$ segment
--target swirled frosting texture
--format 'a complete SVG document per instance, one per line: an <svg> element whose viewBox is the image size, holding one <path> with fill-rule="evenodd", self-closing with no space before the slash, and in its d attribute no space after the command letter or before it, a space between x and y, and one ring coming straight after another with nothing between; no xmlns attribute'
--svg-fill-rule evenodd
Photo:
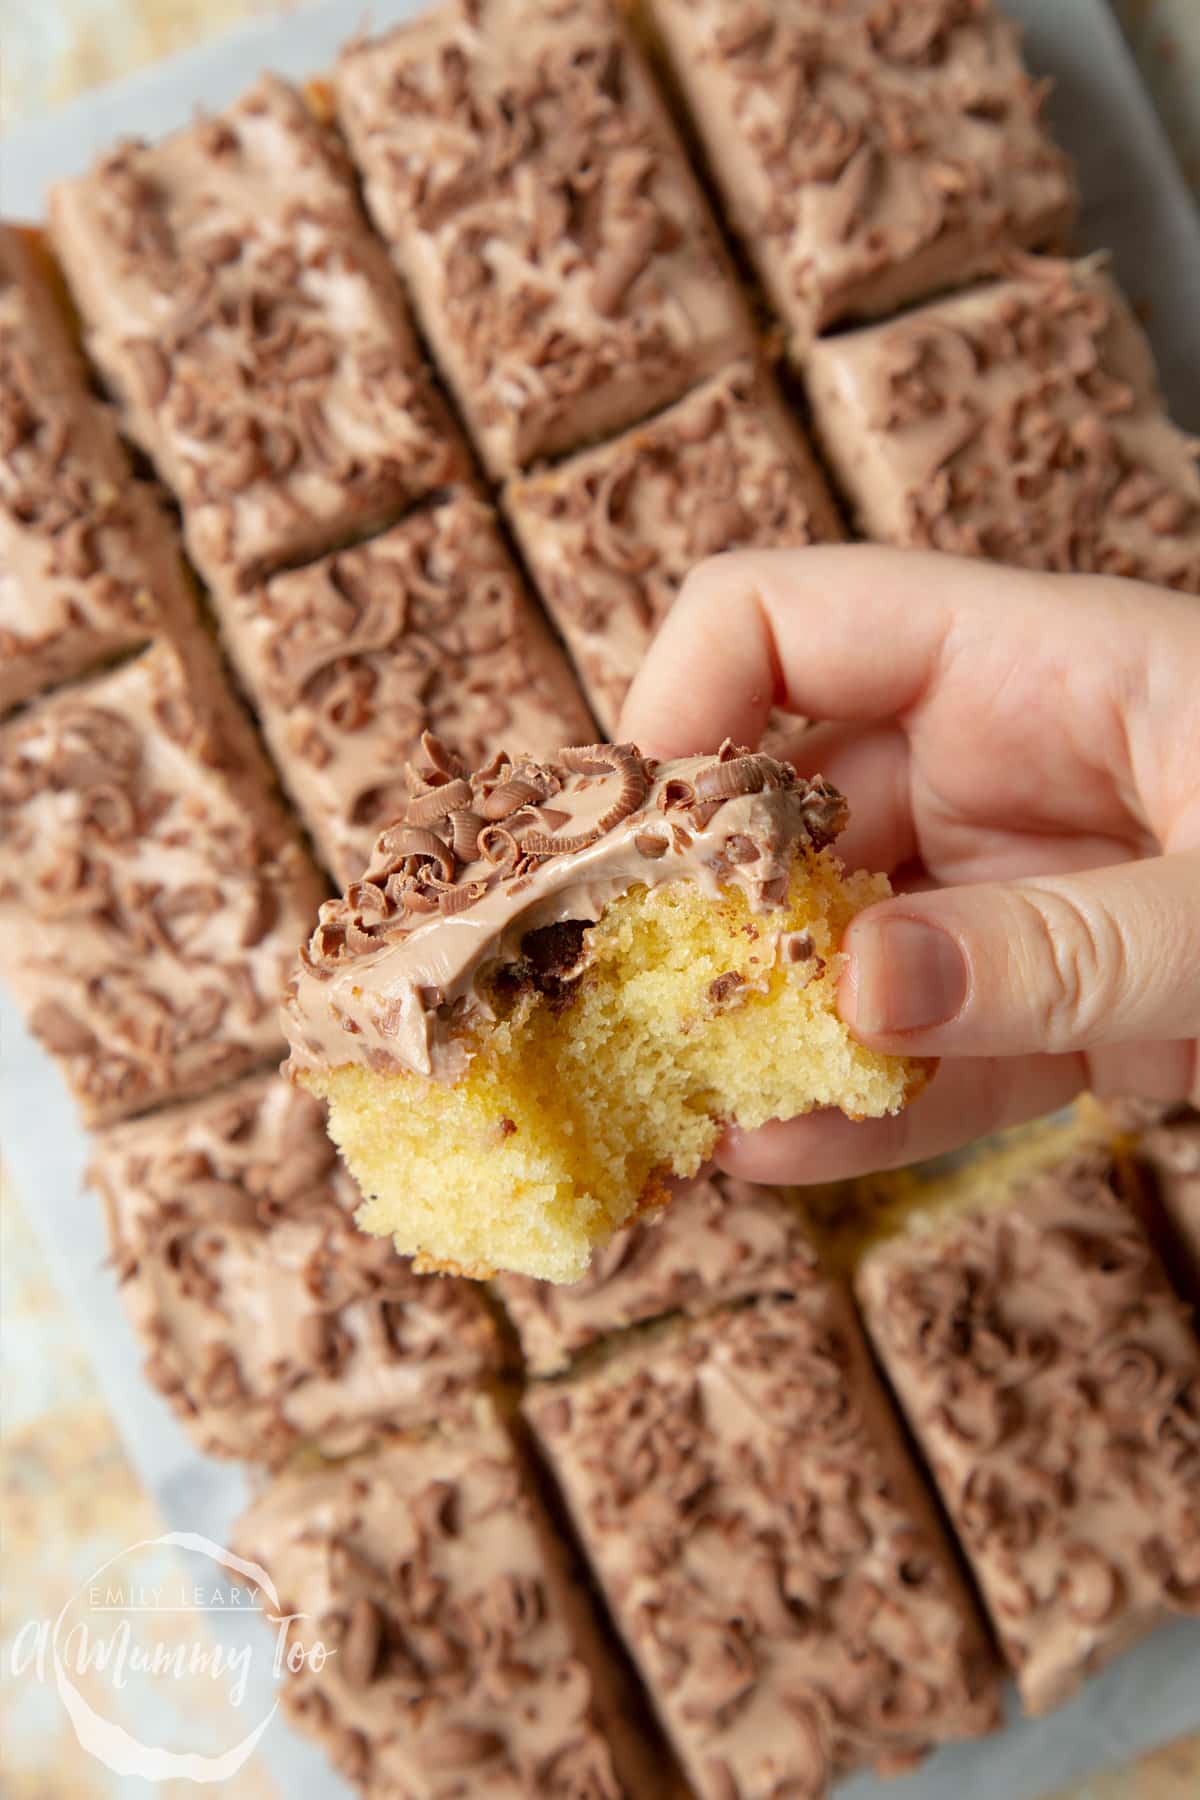
<svg viewBox="0 0 1200 1800"><path fill-rule="evenodd" d="M471 777L442 744L426 736L424 766L413 773L405 817L379 837L363 878L325 906L291 985L283 1012L293 1069L361 1063L384 1072L402 1069L449 1079L462 1071L471 1024L491 1015L478 977L500 963L519 964L526 932L566 921L595 921L609 901L633 887L689 879L717 892L719 885L738 885L758 911L783 902L794 855L828 846L845 820L845 801L823 780L800 781L791 766L726 744L719 754L658 763L629 746L597 745L564 750L548 763L499 755Z"/></svg>
<svg viewBox="0 0 1200 1800"><path fill-rule="evenodd" d="M43 1046L58 1060L89 1125L112 1122L160 1103L201 1093L268 1060L281 1046L277 1004L300 938L325 888L270 790L270 774L205 640L159 644L133 662L28 707L0 732L0 966Z"/></svg>
<svg viewBox="0 0 1200 1800"><path fill-rule="evenodd" d="M493 474L605 437L676 399L698 380L752 347L748 316L701 192L638 50L607 0L448 0L447 4L377 40L349 45L341 57L335 81L339 119L363 175L368 208L406 278L427 337Z"/></svg>
<svg viewBox="0 0 1200 1800"><path fill-rule="evenodd" d="M508 486L504 502L538 587L573 656L594 712L606 731L614 733L626 691L689 570L705 557L740 548L792 547L839 540L843 532L825 483L803 438L766 374L746 359L705 383L674 407L622 437Z"/></svg>
<svg viewBox="0 0 1200 1800"><path fill-rule="evenodd" d="M1105 1153L1095 1151L1031 1180L1028 1187L986 1208L888 1240L866 1254L856 1281L868 1328L940 1488L948 1514L967 1551L1027 1708L1041 1713L1068 1696L1084 1678L1152 1628L1168 1611L1200 1612L1200 1347Z"/></svg>
<svg viewBox="0 0 1200 1800"><path fill-rule="evenodd" d="M998 1723L997 1682L979 1625L872 1371L847 1295L813 1269L791 1295L724 1312L627 1349L593 1372L530 1389L524 1408L549 1454L615 1617L700 1800L753 1800L782 1793L820 1800L837 1775L870 1765L888 1773L911 1767L933 1743L985 1733Z"/></svg>
<svg viewBox="0 0 1200 1800"><path fill-rule="evenodd" d="M134 480L110 410L95 398L30 239L20 231L0 225L0 713L145 641L162 627L183 627L194 611L177 548L152 490Z"/></svg>
<svg viewBox="0 0 1200 1800"><path fill-rule="evenodd" d="M145 1373L204 1452L278 1464L300 1443L337 1457L359 1449L374 1439L445 1417L500 1360L494 1329L475 1288L452 1279L422 1279L385 1244L358 1231L352 1221L359 1194L336 1160L319 1104L277 1075L255 1077L191 1104L108 1129L96 1143L89 1177L105 1203L111 1255L125 1308L146 1348Z"/></svg>
<svg viewBox="0 0 1200 1800"><path fill-rule="evenodd" d="M1016 278L814 346L808 370L815 429L865 536L907 547L931 548L1039 569L1130 576L1200 594L1200 480L1195 447L1167 418L1148 342L1115 285L1093 264L1024 258Z"/></svg>
<svg viewBox="0 0 1200 1800"><path fill-rule="evenodd" d="M219 588L214 597L222 629L288 788L326 864L342 884L363 874L379 829L402 814L409 797L403 774L427 730L444 737L474 767L507 742L538 756L590 732L589 715L566 662L526 594L487 504L461 492L365 544L343 550L303 569L282 573L247 592Z"/></svg>
<svg viewBox="0 0 1200 1800"><path fill-rule="evenodd" d="M1052 143L1039 117L1046 92L1022 68L1017 28L988 0L663 0L649 0L649 11L685 97L731 220L797 350L803 351L816 330L846 315L878 315L976 276L1006 250L1060 239L1074 212L1075 194L1069 161Z"/></svg>
<svg viewBox="0 0 1200 1800"><path fill-rule="evenodd" d="M83 320L87 347L124 410L125 423L180 500L191 557L208 579L250 580L275 567L314 556L464 473L463 452L421 366L396 278L362 216L343 149L286 83L265 75L233 106L151 146L137 140L117 146L89 174L56 187L51 196L51 231Z"/></svg>
<svg viewBox="0 0 1200 1800"><path fill-rule="evenodd" d="M318 1737L337 1768L373 1800L419 1795L426 1800L642 1800L679 1800L673 1776L642 1739L616 1663L598 1635L585 1594L565 1567L564 1553L506 1432L480 1407L476 1420L447 1433L403 1440L377 1454L316 1474L281 1481L252 1507L236 1528L236 1549L265 1566L279 1591L284 1612L307 1615L290 1628L289 1642L336 1649L318 1674L307 1668L288 1679L283 1698L298 1728Z"/></svg>

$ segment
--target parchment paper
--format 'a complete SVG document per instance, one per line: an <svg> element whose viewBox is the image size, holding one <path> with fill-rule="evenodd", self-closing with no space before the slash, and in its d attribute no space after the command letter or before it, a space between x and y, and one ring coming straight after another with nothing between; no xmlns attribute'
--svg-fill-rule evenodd
<svg viewBox="0 0 1200 1800"><path fill-rule="evenodd" d="M1173 414L1183 427L1200 433L1200 221L1105 0L1004 0L1026 27L1029 63L1057 80L1051 111L1056 131L1079 165L1085 198L1081 246L1113 249L1118 277L1132 298L1149 306L1147 323ZM140 1372L141 1357L115 1297L98 1202L82 1186L88 1143L59 1079L0 988L0 1144L60 1288L79 1319L101 1384L135 1467L173 1529L199 1531L221 1542L249 1494L242 1470L199 1457ZM1071 1781L1200 1727L1200 1623L1182 1621L1159 1632L1090 1685L1077 1700L1043 1721L1021 1720L1011 1695L1009 1729L987 1743L943 1749L914 1775L890 1783L859 1776L838 1790L844 1800L1035 1800ZM295 77L321 72L361 21L380 27L420 10L413 0L380 0L367 17L338 0L321 0L156 67L23 128L0 144L0 210L7 217L38 219L49 183L79 171L120 136L159 136L187 122L197 104L218 107L236 97L261 66ZM283 1793L311 1800L351 1800L316 1748L294 1735L277 1714L258 1751Z"/></svg>

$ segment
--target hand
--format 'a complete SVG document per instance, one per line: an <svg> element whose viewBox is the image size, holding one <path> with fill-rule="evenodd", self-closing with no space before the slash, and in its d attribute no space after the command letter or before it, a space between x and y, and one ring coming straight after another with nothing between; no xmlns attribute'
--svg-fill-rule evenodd
<svg viewBox="0 0 1200 1800"><path fill-rule="evenodd" d="M663 757L714 748L725 736L755 746L774 703L819 721L790 750L802 774L823 773L848 795L852 819L838 847L848 865L887 870L898 895L861 913L846 931L838 1010L858 1039L880 1050L943 1058L928 1089L898 1118L855 1124L830 1111L727 1138L717 1159L732 1174L767 1182L827 1181L926 1157L1060 1107L1081 1091L1200 1103L1200 601L1122 579L1034 574L939 556L861 546L731 554L695 569L654 643L624 707L620 735Z"/></svg>

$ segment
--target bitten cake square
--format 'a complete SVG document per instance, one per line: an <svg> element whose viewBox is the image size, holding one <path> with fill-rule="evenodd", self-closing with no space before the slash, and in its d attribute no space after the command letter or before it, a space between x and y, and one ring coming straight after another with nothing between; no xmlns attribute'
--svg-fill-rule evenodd
<svg viewBox="0 0 1200 1800"><path fill-rule="evenodd" d="M383 1437L443 1418L501 1361L495 1330L475 1287L449 1278L419 1276L385 1244L356 1230L351 1213L359 1196L337 1163L319 1104L274 1073L250 1078L204 1099L106 1130L96 1142L89 1176L105 1207L112 1260L126 1313L147 1350L145 1371L203 1452L277 1464L300 1444L340 1457Z"/></svg>
<svg viewBox="0 0 1200 1800"><path fill-rule="evenodd" d="M637 1341L583 1375L530 1388L523 1406L553 1467L614 1616L699 1800L749 1800L780 1793L821 1800L836 1779L855 1770L906 1771L937 1743L982 1735L999 1724L998 1678L966 1588L873 1372L846 1293L815 1272L794 1292Z"/></svg>
<svg viewBox="0 0 1200 1800"><path fill-rule="evenodd" d="M372 1800L419 1794L423 1800L531 1800L529 1796L683 1800L679 1784L640 1721L623 1673L598 1628L591 1605L508 1434L485 1403L477 1402L474 1420L399 1441L376 1454L306 1475L281 1478L258 1499L235 1529L236 1550L264 1567L278 1593L291 1649L332 1651L317 1669L312 1658L286 1680L282 1702L296 1727L319 1740L337 1769Z"/></svg>
<svg viewBox="0 0 1200 1800"><path fill-rule="evenodd" d="M500 475L613 433L677 398L697 380L750 349L749 321L706 204L642 59L608 0L454 0L375 41L353 43L343 53L334 79L338 117L363 176L367 203L409 286L424 332L491 471Z"/></svg>
<svg viewBox="0 0 1200 1800"><path fill-rule="evenodd" d="M854 1040L835 1010L842 934L853 913L889 892L885 877L847 873L829 848L846 817L845 801L822 780L802 781L790 765L725 745L720 753L658 764L627 744L567 748L546 762L497 755L472 776L434 740L402 819L380 835L362 879L325 906L291 985L284 1014L294 1078L330 1103L330 1129L365 1197L359 1222L426 1266L485 1278L500 1268L560 1282L580 1279L594 1250L635 1214L667 1201L666 1176L694 1177L731 1119L749 1127L831 1104L858 1118L897 1111L927 1080L929 1063L879 1055Z"/></svg>
<svg viewBox="0 0 1200 1800"><path fill-rule="evenodd" d="M798 426L785 409L771 380L747 359L720 373L669 410L617 440L507 486L505 504L531 573L574 659L595 714L607 732L615 733L622 702L647 649L690 569L705 557L737 548L779 547L838 541L843 534L831 497Z"/></svg>
<svg viewBox="0 0 1200 1800"><path fill-rule="evenodd" d="M941 290L965 284L1015 248L1058 247L1075 213L1076 195L1069 160L1053 144L1040 117L1046 89L1023 69L1018 28L987 0L692 0L640 0L641 11L679 89L734 230L800 357L821 328L850 316L880 316Z"/></svg>
<svg viewBox="0 0 1200 1800"><path fill-rule="evenodd" d="M595 1256L582 1280L565 1285L514 1275L500 1276L494 1287L518 1333L527 1368L536 1375L560 1373L578 1353L610 1335L678 1311L699 1315L736 1300L793 1289L809 1278L816 1259L797 1193L735 1180L720 1174L690 1183L659 1216L624 1227Z"/></svg>
<svg viewBox="0 0 1200 1800"><path fill-rule="evenodd" d="M1096 264L1026 259L1019 277L923 308L894 321L825 341L814 347L808 371L815 431L864 534L879 541L973 555L1038 569L1121 574L1200 594L1200 481L1195 447L1168 419L1146 338L1114 285Z"/></svg>
<svg viewBox="0 0 1200 1800"><path fill-rule="evenodd" d="M279 1000L299 943L326 888L270 790L270 776L246 721L224 688L208 643L195 637L177 644L160 643L130 663L35 703L0 730L0 969L45 1048L57 1059L88 1125L100 1125L207 1089L279 1054Z"/></svg>
<svg viewBox="0 0 1200 1800"><path fill-rule="evenodd" d="M190 554L207 579L251 580L280 564L309 558L383 521L463 471L462 448L421 364L395 274L361 214L345 152L288 85L265 74L236 104L155 145L128 141L104 156L90 173L52 190L50 228L84 325L86 346L123 410L126 425L180 500Z"/></svg>
<svg viewBox="0 0 1200 1800"><path fill-rule="evenodd" d="M410 796L404 769L420 759L422 734L434 731L474 766L508 743L537 755L592 733L588 711L565 659L528 596L497 530L492 508L465 492L369 541L242 591L220 586L212 596L223 634L287 786L326 866L346 885L364 872L378 831L401 815Z"/></svg>
<svg viewBox="0 0 1200 1800"><path fill-rule="evenodd" d="M857 1290L870 1336L939 1486L945 1510L964 1547L1028 1712L1045 1713L1174 1611L1200 1613L1200 1347L1104 1147L1054 1152L1046 1158L1018 1175L990 1174L985 1162L929 1191L924 1206L867 1251L857 1272Z"/></svg>
<svg viewBox="0 0 1200 1800"><path fill-rule="evenodd" d="M152 490L134 479L111 413L91 392L86 371L71 339L41 244L29 233L0 225L0 713L147 641L158 629L189 624L195 609L177 546Z"/></svg>

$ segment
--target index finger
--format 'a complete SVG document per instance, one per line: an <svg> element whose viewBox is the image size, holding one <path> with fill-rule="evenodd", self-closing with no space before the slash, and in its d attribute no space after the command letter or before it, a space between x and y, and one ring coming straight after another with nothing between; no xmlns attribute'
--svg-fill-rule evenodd
<svg viewBox="0 0 1200 1800"><path fill-rule="evenodd" d="M932 686L952 634L961 628L1019 629L1023 613L1037 615L1040 634L1047 632L1046 580L1041 576L940 554L857 545L730 553L699 565L689 576L655 640L625 702L619 736L660 757L712 750L724 738L757 745L773 705L822 720L873 721L903 717Z"/></svg>

